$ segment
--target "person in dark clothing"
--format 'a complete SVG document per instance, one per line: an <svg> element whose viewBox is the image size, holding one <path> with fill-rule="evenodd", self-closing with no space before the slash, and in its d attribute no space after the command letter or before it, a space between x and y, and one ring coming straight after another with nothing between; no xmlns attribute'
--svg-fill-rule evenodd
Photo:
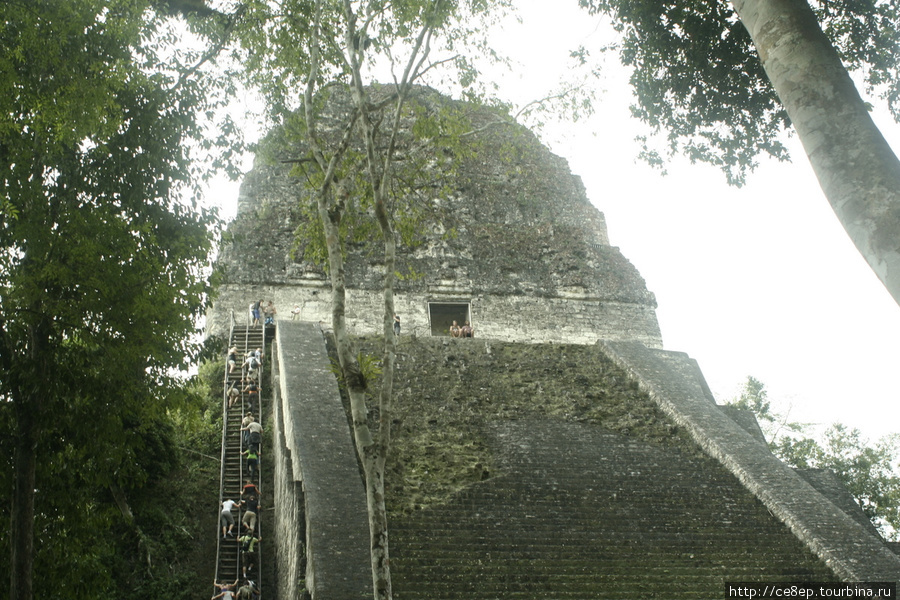
<svg viewBox="0 0 900 600"><path fill-rule="evenodd" d="M239 431L246 432L246 436L244 439L244 444L249 449L258 453L260 446L263 429L261 425L251 417L249 423Z"/></svg>
<svg viewBox="0 0 900 600"><path fill-rule="evenodd" d="M258 414L259 388L256 382L252 380L247 380L246 386L242 390L246 395L248 405L248 409L251 413Z"/></svg>
<svg viewBox="0 0 900 600"><path fill-rule="evenodd" d="M258 589L253 581L245 578L245 580L237 592L236 599L239 600L254 600L259 597Z"/></svg>
<svg viewBox="0 0 900 600"><path fill-rule="evenodd" d="M249 496L245 502L245 506L242 518L242 523L249 531L252 534L255 530L257 519L259 512L259 502L256 496Z"/></svg>
<svg viewBox="0 0 900 600"><path fill-rule="evenodd" d="M237 539L241 546L241 566L244 579L248 576L248 572L255 572L258 567L257 562L257 555L256 546L261 540L251 531Z"/></svg>
<svg viewBox="0 0 900 600"><path fill-rule="evenodd" d="M465 321L465 323L461 329L461 337L468 338L472 338L474 333L474 328L470 325L469 321Z"/></svg>
<svg viewBox="0 0 900 600"><path fill-rule="evenodd" d="M242 498L252 496L260 497L261 495L260 491L257 485L251 481L252 480L247 479L241 493Z"/></svg>

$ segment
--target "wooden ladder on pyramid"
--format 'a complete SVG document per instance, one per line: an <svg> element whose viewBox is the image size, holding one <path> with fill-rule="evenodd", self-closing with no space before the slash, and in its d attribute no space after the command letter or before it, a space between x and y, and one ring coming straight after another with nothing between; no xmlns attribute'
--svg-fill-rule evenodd
<svg viewBox="0 0 900 600"><path fill-rule="evenodd" d="M231 373L226 363L222 405L223 417L219 502L230 499L236 502L240 499L244 480L248 478L245 459L241 453L246 449L243 444L243 437L240 431L244 415L252 406L256 421L263 425L264 401L264 356L253 379L260 389L253 400L250 394L243 391L250 379L249 373L238 364ZM216 581L227 583L242 579L242 566L240 562L240 544L237 539L243 529L241 523L242 511L236 506L232 512L235 519L234 537L223 538L220 525L217 520L216 536L217 540ZM259 348L264 348L265 326L236 326L233 315L228 347L238 347L238 360L243 361L249 353ZM247 578L252 580L261 588L260 576L262 560L262 550L257 544L256 551L257 561L256 572L248 572ZM231 407L228 406L229 390L234 385L241 392ZM253 481L261 490L261 461L253 476ZM256 536L262 538L262 515L257 514Z"/></svg>

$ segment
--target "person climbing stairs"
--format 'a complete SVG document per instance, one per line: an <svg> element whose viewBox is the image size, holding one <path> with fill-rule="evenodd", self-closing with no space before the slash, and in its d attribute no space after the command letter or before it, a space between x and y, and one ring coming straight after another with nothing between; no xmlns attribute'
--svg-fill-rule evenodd
<svg viewBox="0 0 900 600"><path fill-rule="evenodd" d="M216 529L217 541L216 581L225 583L243 579L239 539L245 530L242 520L245 503L240 502L246 480L251 480L257 494L261 491L260 475L262 468L261 454L251 478L247 468L247 460L243 454L248 449L241 431L242 423L252 406L256 422L262 424L264 408L263 401L263 360L252 369L226 369L223 402L223 421L219 501L232 500L238 503L232 510L235 526L233 536L223 536L220 528ZM239 357L249 357L264 347L265 328L232 325L228 348L237 348ZM258 570L262 561L261 548L257 547L255 551L255 573L248 572L247 577L254 578L255 587L262 588ZM258 514L256 520L256 536L261 539L262 515ZM238 389L233 402L229 402L229 390Z"/></svg>

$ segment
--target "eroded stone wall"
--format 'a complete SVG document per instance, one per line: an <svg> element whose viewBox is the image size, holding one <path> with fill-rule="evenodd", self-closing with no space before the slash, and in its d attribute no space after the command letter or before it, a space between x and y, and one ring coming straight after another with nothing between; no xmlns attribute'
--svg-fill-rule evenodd
<svg viewBox="0 0 900 600"><path fill-rule="evenodd" d="M450 151L433 147L413 134L414 117L408 116L400 146L398 170L415 163L423 185L413 192L418 219L398 245L395 292L404 332L429 336L434 332L428 307L431 302L467 303L476 334L507 341L592 343L599 339L634 339L654 348L663 345L655 313L656 301L635 267L609 242L604 215L588 200L580 178L572 174L565 160L551 153L528 129L501 120L493 109L456 102L423 87L414 94L410 116L437 118L448 115L479 133L466 138L468 146ZM322 265L314 259L316 214L309 209L313 198L302 177L290 171L304 152L302 141L288 141L276 131L267 140L252 172L247 175L240 192L238 216L223 237L219 265L226 283L208 316L207 331L217 335L227 330L232 309L239 323L245 322L248 304L261 298L275 301L283 320L297 304L305 321L331 323L330 284ZM377 232L364 229L365 212L360 204L346 219L358 224L346 246L345 274L348 290L348 325L355 334L381 332L383 266ZM334 110L346 110L339 96Z"/></svg>
<svg viewBox="0 0 900 600"><path fill-rule="evenodd" d="M900 559L892 553L870 526L862 526L844 510L837 506L771 453L766 445L761 443L716 407L696 362L681 353L652 350L634 342L600 342L600 348L634 379L659 407L707 453L735 475L748 490L759 498L773 515L780 520L843 581L858 582L895 581L900 573Z"/></svg>
<svg viewBox="0 0 900 600"><path fill-rule="evenodd" d="M273 497L279 500L274 502L275 526L272 531L274 552L272 557L277 565L275 587L279 598L300 598L305 587L306 569L306 530L302 481L297 475L300 470L293 465L292 449L287 443L285 432L284 409L279 386L275 385L273 389L273 417L274 427L272 460L274 472L274 484Z"/></svg>
<svg viewBox="0 0 900 600"><path fill-rule="evenodd" d="M511 342L540 343L546 342L591 344L603 339L639 341L650 347L661 348L662 344L654 308L645 305L584 297L558 297L542 298L526 296L482 295L475 296L461 293L434 294L427 295L399 294L395 295L395 309L402 319L401 335L429 336L434 335L449 335L445 328L433 333L429 303L468 304L470 317L476 336ZM233 310L238 324L247 323L249 302L253 298L273 299L277 306L279 320L291 319L291 311L296 304L300 310L298 320L321 323L326 329L331 327L331 291L325 286L223 286L214 308L207 314L207 327L209 331L226 330ZM377 291L349 290L347 296L347 326L352 335L369 335L382 333L383 298Z"/></svg>

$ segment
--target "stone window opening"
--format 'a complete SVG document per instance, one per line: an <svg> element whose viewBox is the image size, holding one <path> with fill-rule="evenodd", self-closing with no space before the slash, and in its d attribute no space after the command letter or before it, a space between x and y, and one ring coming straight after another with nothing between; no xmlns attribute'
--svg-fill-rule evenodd
<svg viewBox="0 0 900 600"><path fill-rule="evenodd" d="M449 302L445 303L429 302L428 304L431 333L432 336L438 336L449 337L449 330L454 319L460 327L468 320L471 324L470 303L466 302L459 302L455 303Z"/></svg>

